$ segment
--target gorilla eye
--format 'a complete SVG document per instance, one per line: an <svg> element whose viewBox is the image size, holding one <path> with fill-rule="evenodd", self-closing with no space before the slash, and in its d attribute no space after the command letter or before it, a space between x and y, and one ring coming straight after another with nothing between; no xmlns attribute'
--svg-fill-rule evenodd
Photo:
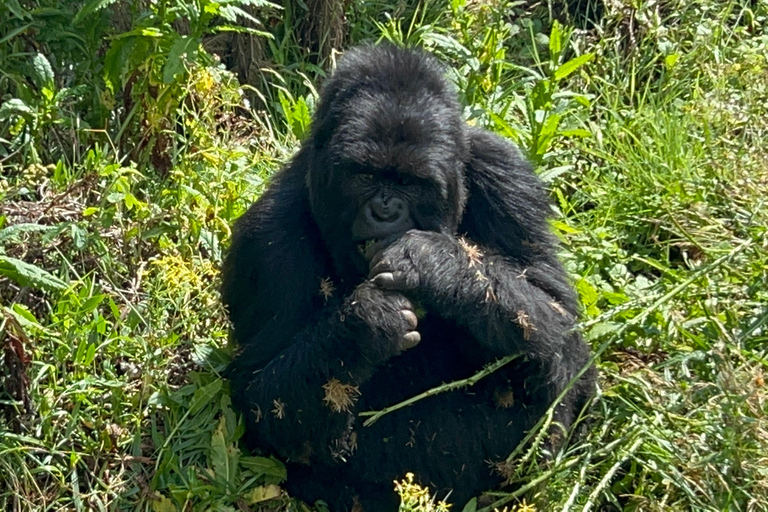
<svg viewBox="0 0 768 512"><path fill-rule="evenodd" d="M358 174L358 179L366 183L373 182L374 178L373 174L369 173L360 173L362 174Z"/></svg>
<svg viewBox="0 0 768 512"><path fill-rule="evenodd" d="M398 185L403 186L409 186L416 185L418 181L414 176L405 174L401 174L397 176L396 181Z"/></svg>

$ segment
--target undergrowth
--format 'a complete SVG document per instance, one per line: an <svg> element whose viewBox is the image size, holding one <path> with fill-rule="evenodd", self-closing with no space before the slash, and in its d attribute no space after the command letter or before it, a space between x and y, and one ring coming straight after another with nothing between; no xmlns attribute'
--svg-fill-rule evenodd
<svg viewBox="0 0 768 512"><path fill-rule="evenodd" d="M280 7L260 1L9 1L0 4L0 363L0 507L11 510L301 510L280 487L287 475L280 460L247 453L238 443L245 427L231 405L222 371L229 359L228 327L217 290L220 265L233 222L258 195L307 130L319 83L334 58L319 61L297 47L288 16L270 26ZM599 9L564 9L561 3L456 0L410 3L378 0L349 2L347 17L349 42L385 40L426 47L447 62L469 119L511 138L527 152L551 190L556 215L551 226L563 242L563 257L584 306L582 329L598 355L602 389L592 406L587 435L550 460L525 452L505 469L510 486L467 504L464 510L660 510L768 511L768 349L768 159L764 142L768 136L768 8L762 2L698 0L580 2ZM242 87L207 44L209 35L233 30L263 42L267 57L262 88ZM405 475L392 489L402 496L402 512L445 510Z"/></svg>

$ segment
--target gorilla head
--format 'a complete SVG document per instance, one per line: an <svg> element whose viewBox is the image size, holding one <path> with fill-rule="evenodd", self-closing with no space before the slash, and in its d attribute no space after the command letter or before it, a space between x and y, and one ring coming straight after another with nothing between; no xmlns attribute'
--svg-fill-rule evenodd
<svg viewBox="0 0 768 512"><path fill-rule="evenodd" d="M456 94L443 78L444 71L436 60L414 52L402 52L388 45L354 50L345 55L339 66L324 87L308 150L312 154L307 177L312 213L338 267L362 276L369 269L362 248L367 245L369 257L381 245L397 238L409 229L455 233L465 205L464 163L467 159L468 146ZM397 74L388 73L392 69L399 69Z"/></svg>

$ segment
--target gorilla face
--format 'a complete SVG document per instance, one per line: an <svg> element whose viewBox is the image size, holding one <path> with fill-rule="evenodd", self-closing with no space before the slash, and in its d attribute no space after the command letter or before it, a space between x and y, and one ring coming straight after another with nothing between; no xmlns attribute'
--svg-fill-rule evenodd
<svg viewBox="0 0 768 512"><path fill-rule="evenodd" d="M377 241L399 236L406 231L416 226L411 213L412 205L417 199L417 186L407 175L403 176L384 177L377 173L364 171L351 178L357 181L356 187L361 193L357 195L359 206L351 228L351 235L354 240L360 242Z"/></svg>
<svg viewBox="0 0 768 512"><path fill-rule="evenodd" d="M366 258L410 229L454 233L460 221L466 199L464 168L468 152L465 131L455 93L442 82L435 82L433 70L425 74L424 60L404 60L397 63L406 76L423 74L425 78L404 82L383 72L388 66L367 64L370 83L360 82L359 68L355 71L354 85L347 85L347 67L359 65L351 54L324 87L310 143L311 161L308 174L309 195L313 216L338 267L358 276L368 271ZM382 59L392 58L392 53L383 53Z"/></svg>

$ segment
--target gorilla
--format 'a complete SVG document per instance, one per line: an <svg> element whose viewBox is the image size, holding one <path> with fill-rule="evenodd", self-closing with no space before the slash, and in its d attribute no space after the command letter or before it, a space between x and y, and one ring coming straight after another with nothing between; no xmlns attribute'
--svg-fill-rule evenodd
<svg viewBox="0 0 768 512"><path fill-rule="evenodd" d="M253 450L283 458L288 468L287 492L310 504L322 499L335 511L394 512L399 507L392 481L411 471L441 499L447 496L457 506L504 481L493 465L504 461L588 361L591 351L573 328L578 314L577 300L556 254L558 248L546 222L550 206L543 185L516 147L493 134L463 122L457 97L437 60L422 51L385 46L365 46L348 51L324 85L309 137L289 164L275 176L267 190L235 224L232 243L223 268L222 298L228 309L238 351L228 370L234 405L246 416L246 444ZM398 409L366 427L361 412L380 410L445 383L470 377L489 364L511 354L519 357L470 387L437 394ZM567 430L595 388L592 368L576 381L555 410L554 421Z"/></svg>

